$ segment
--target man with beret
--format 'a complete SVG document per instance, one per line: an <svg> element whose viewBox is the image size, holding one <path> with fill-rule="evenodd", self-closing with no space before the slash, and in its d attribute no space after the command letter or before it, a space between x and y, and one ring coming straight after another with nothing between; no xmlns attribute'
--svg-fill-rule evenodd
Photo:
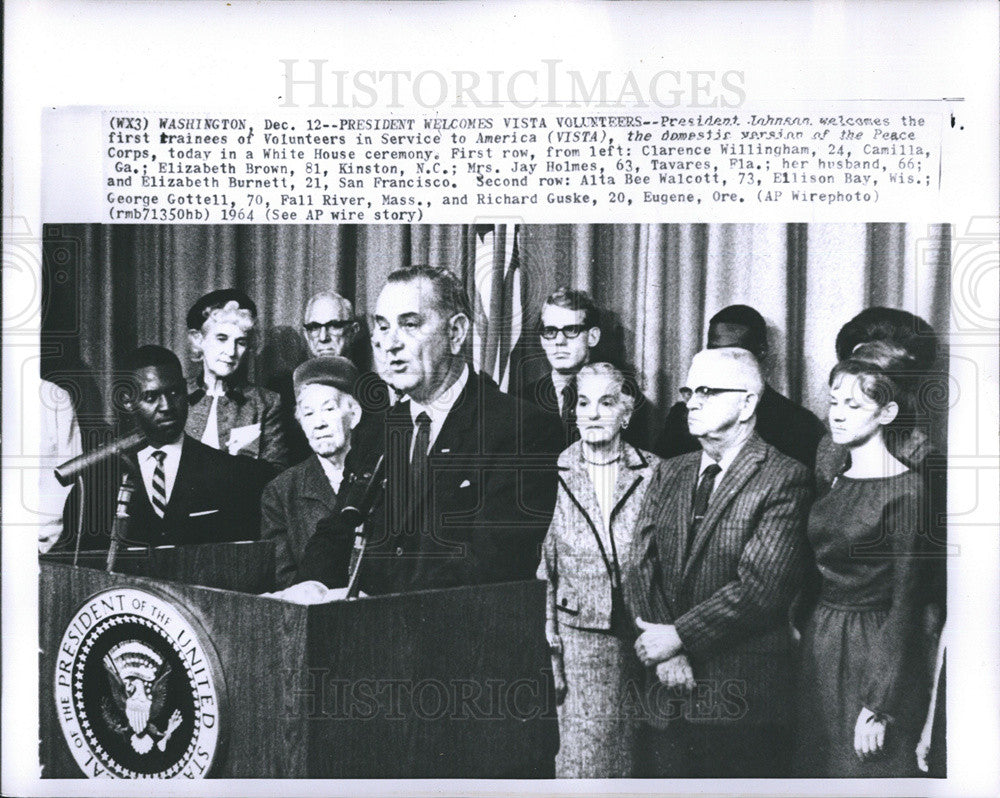
<svg viewBox="0 0 1000 798"><path fill-rule="evenodd" d="M343 476L345 459L350 446L350 434L361 418L361 409L354 397L358 376L355 366L342 356L312 358L299 365L294 371L295 415L312 451L307 459L285 471L267 485L261 499L261 538L276 541L276 588L282 589L291 585L301 564L306 545L315 531L317 522L332 515ZM345 571L348 564L345 560L341 566Z"/></svg>

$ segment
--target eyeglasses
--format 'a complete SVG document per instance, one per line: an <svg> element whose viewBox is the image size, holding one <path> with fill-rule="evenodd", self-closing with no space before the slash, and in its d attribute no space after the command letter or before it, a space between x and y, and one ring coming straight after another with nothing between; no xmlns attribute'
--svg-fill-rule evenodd
<svg viewBox="0 0 1000 798"><path fill-rule="evenodd" d="M679 388L679 394L684 403L689 401L696 395L701 401L729 392L740 392L747 393L747 389L699 386L693 389L686 387Z"/></svg>
<svg viewBox="0 0 1000 798"><path fill-rule="evenodd" d="M314 322L308 322L303 324L303 328L308 335L318 335L321 330L325 330L328 335L343 335L349 330L353 328L356 323L352 320L333 320L324 323Z"/></svg>
<svg viewBox="0 0 1000 798"><path fill-rule="evenodd" d="M544 326L540 328L539 333L542 338L546 340L554 340L561 331L566 339L575 339L589 328L585 325L581 324L575 324L562 327L548 326Z"/></svg>

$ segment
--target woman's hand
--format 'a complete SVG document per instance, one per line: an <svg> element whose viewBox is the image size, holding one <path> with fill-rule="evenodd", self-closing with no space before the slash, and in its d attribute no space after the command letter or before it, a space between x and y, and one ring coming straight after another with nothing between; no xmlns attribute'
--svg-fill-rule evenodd
<svg viewBox="0 0 1000 798"><path fill-rule="evenodd" d="M563 658L561 654L553 654L551 658L554 682L556 705L562 705L568 692L568 686L566 680L564 668Z"/></svg>
<svg viewBox="0 0 1000 798"><path fill-rule="evenodd" d="M554 620L547 620L545 630L550 652L554 681L556 704L560 705L564 702L568 689L565 676L563 657L563 644L558 631L558 626Z"/></svg>
<svg viewBox="0 0 1000 798"><path fill-rule="evenodd" d="M546 620L545 632L550 651L553 656L557 655L561 656L563 652L563 646L561 638L558 632L558 627L555 620Z"/></svg>
<svg viewBox="0 0 1000 798"><path fill-rule="evenodd" d="M865 761L874 757L882 752L884 745L887 722L863 706L855 724L854 745L855 752L860 760Z"/></svg>
<svg viewBox="0 0 1000 798"><path fill-rule="evenodd" d="M929 772L929 759L931 744L931 732L930 725L925 725L917 744L915 751L918 767L921 772L925 773Z"/></svg>

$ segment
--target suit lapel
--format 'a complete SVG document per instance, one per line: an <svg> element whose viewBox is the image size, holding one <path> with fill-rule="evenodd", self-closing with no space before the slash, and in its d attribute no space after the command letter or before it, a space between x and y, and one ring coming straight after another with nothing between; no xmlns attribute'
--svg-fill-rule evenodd
<svg viewBox="0 0 1000 798"><path fill-rule="evenodd" d="M481 451L480 437L483 431L476 425L477 413L477 406L481 399L477 374L470 370L467 382L447 416L437 437L431 447L431 455L458 451L468 453Z"/></svg>
<svg viewBox="0 0 1000 798"><path fill-rule="evenodd" d="M228 393L219 397L217 409L217 424L219 444L220 451L229 453L228 444L231 431L236 425L236 416L239 408L237 403Z"/></svg>
<svg viewBox="0 0 1000 798"><path fill-rule="evenodd" d="M757 472L764 457L763 442L755 433L745 444L712 492L704 518L692 543L690 554L684 567L682 579L687 578L695 562L714 531L716 525L730 504L741 491L751 477Z"/></svg>
<svg viewBox="0 0 1000 798"><path fill-rule="evenodd" d="M559 467L559 478L571 501L582 515L586 523L564 531L588 541L589 545L600 554L613 584L617 584L620 575L614 573L613 558L612 552L599 533L603 525L603 518L593 484L582 460L582 451L578 442L568 452L567 460L562 461Z"/></svg>
<svg viewBox="0 0 1000 798"><path fill-rule="evenodd" d="M306 462L305 472L302 486L299 495L300 500L312 500L320 502L332 510L335 504L336 498L329 481L317 455L312 454Z"/></svg>
<svg viewBox="0 0 1000 798"><path fill-rule="evenodd" d="M559 398L556 394L554 382L550 372L540 379L536 393L537 393L536 399L538 404L544 409L557 415L560 415Z"/></svg>
<svg viewBox="0 0 1000 798"><path fill-rule="evenodd" d="M677 489L674 494L673 502L668 503L668 512L673 514L673 519L667 518L667 529L673 528L676 532L671 537L671 544L674 548L673 552L674 574L676 578L670 579L669 583L674 591L677 589L681 576L685 571L684 553L692 509L693 495L698 475L701 453L699 452L682 455L685 459L684 465L680 468L676 481Z"/></svg>
<svg viewBox="0 0 1000 798"><path fill-rule="evenodd" d="M599 531L603 526L603 517L598 502L595 490L581 458L579 446L577 446L577 451L565 468L560 470L560 474L568 491L591 525ZM588 536L591 531L587 530Z"/></svg>
<svg viewBox="0 0 1000 798"><path fill-rule="evenodd" d="M614 518L629 497L643 480L643 472L649 466L643 454L629 444L622 442L622 448L623 452L620 466L614 488L612 510L610 517L613 525Z"/></svg>
<svg viewBox="0 0 1000 798"><path fill-rule="evenodd" d="M405 531L409 519L410 501L408 481L410 449L413 433L413 425L409 400L405 399L390 407L386 413L382 439L376 445L382 446L385 455L386 477L387 486L384 506L386 530L392 535L397 535ZM359 453L366 442L356 440L356 435L352 435L352 450L348 456L353 460L359 457Z"/></svg>
<svg viewBox="0 0 1000 798"><path fill-rule="evenodd" d="M183 443L177 472L173 487L165 511L163 519L164 523L173 522L178 518L184 518L189 508L188 500L192 491L197 487L193 474L205 472L197 467L199 454L193 441L186 438Z"/></svg>

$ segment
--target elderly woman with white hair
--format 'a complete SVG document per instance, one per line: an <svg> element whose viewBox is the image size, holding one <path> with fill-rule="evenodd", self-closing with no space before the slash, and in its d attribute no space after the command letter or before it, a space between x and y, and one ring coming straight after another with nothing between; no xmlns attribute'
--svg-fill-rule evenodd
<svg viewBox="0 0 1000 798"><path fill-rule="evenodd" d="M548 582L546 632L551 651L558 707L560 746L556 759L557 778L609 778L634 776L634 750L637 731L636 706L630 705L640 693L643 674L633 651L634 633L622 596L622 574L628 569L638 515L649 479L660 459L623 441L622 433L629 423L636 401L621 371L606 362L584 366L577 375L576 421L581 437L558 457L559 490L553 519L543 545L543 558L537 575Z"/></svg>
<svg viewBox="0 0 1000 798"><path fill-rule="evenodd" d="M236 289L221 289L201 297L192 307L187 316L189 339L195 360L201 362L201 373L188 380L189 410L186 428L187 434L214 448L236 455L263 460L280 470L288 466L289 454L282 425L279 394L247 383L245 359L256 324L256 306L247 295Z"/></svg>

